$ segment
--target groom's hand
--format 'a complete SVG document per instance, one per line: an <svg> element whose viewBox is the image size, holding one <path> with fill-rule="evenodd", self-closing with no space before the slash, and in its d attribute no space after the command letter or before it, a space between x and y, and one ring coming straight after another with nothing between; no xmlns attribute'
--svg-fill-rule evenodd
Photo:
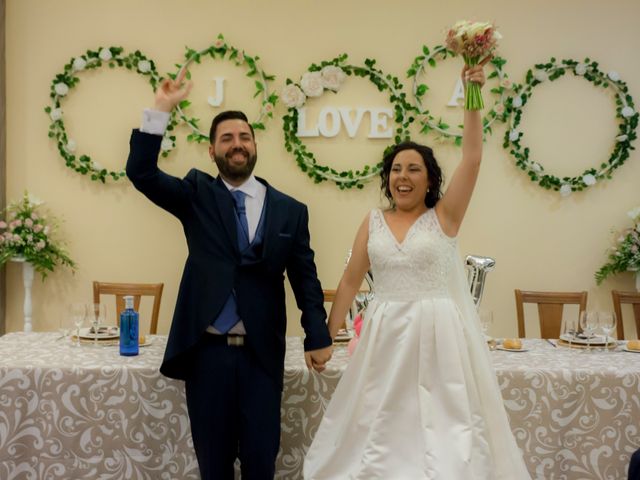
<svg viewBox="0 0 640 480"><path fill-rule="evenodd" d="M192 87L192 82L188 81L185 81L186 73L186 69L182 69L175 80L168 78L163 80L158 87L156 91L154 109L159 111L170 112L183 100L186 99Z"/></svg>
<svg viewBox="0 0 640 480"><path fill-rule="evenodd" d="M305 361L308 369L314 369L319 372L321 372L325 369L325 365L330 359L332 355L333 346L329 346L321 349L313 350L305 352Z"/></svg>

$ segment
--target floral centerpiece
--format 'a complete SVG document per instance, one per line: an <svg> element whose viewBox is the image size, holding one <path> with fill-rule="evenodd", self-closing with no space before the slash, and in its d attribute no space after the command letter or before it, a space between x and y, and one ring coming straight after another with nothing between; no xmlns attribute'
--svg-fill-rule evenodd
<svg viewBox="0 0 640 480"><path fill-rule="evenodd" d="M627 271L631 271L636 273L636 288L640 288L640 256L640 206L638 206L626 214L633 220L633 225L623 231L617 240L617 245L610 249L608 257L608 262L599 269L595 274L596 281L599 285L604 279L610 275Z"/></svg>
<svg viewBox="0 0 640 480"><path fill-rule="evenodd" d="M59 265L65 265L75 270L75 263L57 241L53 240L52 235L56 229L55 222L49 221L41 210L42 202L26 193L20 201L10 203L6 210L6 221L0 221L0 266L11 259L19 259L31 263L42 276L43 281L48 272L53 272L55 267Z"/></svg>
<svg viewBox="0 0 640 480"><path fill-rule="evenodd" d="M464 20L456 22L448 31L446 41L446 47L457 55L462 55L466 65L473 66L480 64L496 49L497 43L502 37L492 24L487 22L471 22ZM480 110L484 108L484 103L481 94L480 85L474 82L468 82L466 85L465 96L465 109L470 110Z"/></svg>

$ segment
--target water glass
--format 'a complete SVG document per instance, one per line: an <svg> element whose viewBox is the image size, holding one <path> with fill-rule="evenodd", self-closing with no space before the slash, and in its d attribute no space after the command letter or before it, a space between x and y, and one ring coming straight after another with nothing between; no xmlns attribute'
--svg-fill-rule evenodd
<svg viewBox="0 0 640 480"><path fill-rule="evenodd" d="M586 336L587 344L587 351L591 352L591 341L593 337L594 333L598 327L598 316L597 312L591 311L583 311L580 315L580 326L582 333Z"/></svg>
<svg viewBox="0 0 640 480"><path fill-rule="evenodd" d="M99 303L88 303L87 306L87 311L89 319L92 325L92 333L94 336L94 345L97 346L98 344L98 334L100 325L104 325L106 321L106 305Z"/></svg>
<svg viewBox="0 0 640 480"><path fill-rule="evenodd" d="M608 346L609 342L609 336L616 328L616 317L614 312L605 311L598 313L598 323L599 327L605 335L605 350Z"/></svg>
<svg viewBox="0 0 640 480"><path fill-rule="evenodd" d="M73 325L75 326L76 338L74 345L78 347L80 346L80 329L83 325L85 321L87 312L86 305L83 303L71 303L68 307L69 313L69 317Z"/></svg>
<svg viewBox="0 0 640 480"><path fill-rule="evenodd" d="M562 317L561 330L561 338L568 343L571 348L578 332L578 319L572 316L565 315Z"/></svg>
<svg viewBox="0 0 640 480"><path fill-rule="evenodd" d="M490 337L489 331L490 331L493 321L493 314L492 310L482 309L484 308L478 308L478 314L482 331L485 337Z"/></svg>

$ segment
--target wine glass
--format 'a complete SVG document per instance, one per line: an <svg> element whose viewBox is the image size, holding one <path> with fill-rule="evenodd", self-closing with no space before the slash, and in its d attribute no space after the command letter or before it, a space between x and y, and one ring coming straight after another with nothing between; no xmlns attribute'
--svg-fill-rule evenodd
<svg viewBox="0 0 640 480"><path fill-rule="evenodd" d="M598 323L600 328L605 335L605 350L608 346L609 342L609 336L616 327L616 317L615 312L605 311L603 312L599 312L598 317Z"/></svg>
<svg viewBox="0 0 640 480"><path fill-rule="evenodd" d="M489 331L493 322L493 314L492 310L482 309L484 308L478 308L478 314L482 331L485 337L486 338L490 337Z"/></svg>
<svg viewBox="0 0 640 480"><path fill-rule="evenodd" d="M572 316L565 315L562 317L561 328L561 339L568 343L571 348L578 332L578 319Z"/></svg>
<svg viewBox="0 0 640 480"><path fill-rule="evenodd" d="M76 342L73 344L78 347L80 346L80 329L83 325L86 317L87 310L85 304L81 303L71 303L69 306L69 315L74 326L76 331Z"/></svg>
<svg viewBox="0 0 640 480"><path fill-rule="evenodd" d="M584 335L586 336L587 344L587 350L591 353L591 340L594 333L598 326L598 317L597 312L591 311L584 311L580 313L580 326Z"/></svg>
<svg viewBox="0 0 640 480"><path fill-rule="evenodd" d="M94 346L98 346L98 339L99 327L101 324L105 324L106 316L106 305L99 303L91 303L87 305L87 309L88 315L92 325L92 332L94 336Z"/></svg>

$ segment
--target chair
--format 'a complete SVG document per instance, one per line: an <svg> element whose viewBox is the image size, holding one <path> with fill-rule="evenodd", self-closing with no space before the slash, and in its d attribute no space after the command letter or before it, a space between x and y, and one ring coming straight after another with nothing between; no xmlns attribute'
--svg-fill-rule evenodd
<svg viewBox="0 0 640 480"><path fill-rule="evenodd" d="M560 333L563 309L565 304L578 304L580 313L586 310L587 298L587 292L552 292L522 291L515 288L515 296L517 312L518 330L518 334L521 338L525 337L524 309L523 303L534 303L538 304L541 338L559 338Z"/></svg>
<svg viewBox="0 0 640 480"><path fill-rule="evenodd" d="M93 281L93 299L94 303L100 303L100 295L115 295L116 303L116 320L119 326L119 315L125 308L124 296L129 295L134 296L134 307L137 312L139 310L140 302L142 296L149 296L153 297L153 304L149 334L156 334L161 299L164 283L145 284L123 283L112 283Z"/></svg>
<svg viewBox="0 0 640 480"><path fill-rule="evenodd" d="M634 292L625 292L616 290L612 290L612 299L616 316L618 339L620 340L624 339L624 329L623 324L621 304L631 304L634 314L636 329L636 335L640 338L640 293Z"/></svg>

